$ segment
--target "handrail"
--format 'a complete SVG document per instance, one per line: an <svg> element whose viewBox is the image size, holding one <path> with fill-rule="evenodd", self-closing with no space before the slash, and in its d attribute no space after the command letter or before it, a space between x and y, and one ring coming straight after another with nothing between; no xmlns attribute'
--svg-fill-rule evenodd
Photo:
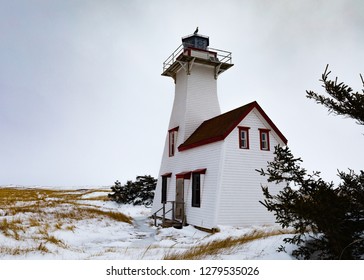
<svg viewBox="0 0 364 280"><path fill-rule="evenodd" d="M220 50L221 49L208 48L208 50L213 51L215 51L217 54L218 59L220 57L221 57L220 62L224 63L228 63L231 64L232 62L232 53L228 51Z"/></svg>
<svg viewBox="0 0 364 280"><path fill-rule="evenodd" d="M175 58L180 55L183 51L183 44L180 45L180 46L175 49L172 53L163 63L163 71L164 71L175 62Z"/></svg>
<svg viewBox="0 0 364 280"><path fill-rule="evenodd" d="M163 63L163 72L167 70L177 59L184 51L188 49L193 49L185 43L186 44L182 44L175 49L172 53ZM206 50L202 50L200 51L214 52L216 53L216 57L218 58L220 63L226 63L231 64L232 62L232 54L231 52L213 48L207 48Z"/></svg>
<svg viewBox="0 0 364 280"><path fill-rule="evenodd" d="M175 205L180 203L184 204L184 202L168 201L164 202L163 201L163 206L152 214L151 216L154 220L154 226L157 226L157 221L156 223L157 217L157 213L163 210L162 215L162 225L166 224L165 223L165 219L166 214L167 214L172 211L172 221L176 221L175 216ZM166 208L165 210L167 202L172 204L172 208L167 211L166 212ZM184 219L183 218L182 223L184 222Z"/></svg>
<svg viewBox="0 0 364 280"><path fill-rule="evenodd" d="M165 218L166 214L167 214L172 211L172 220L174 220L174 205L175 201L165 201L167 202L163 202L163 206L152 214L152 216L154 220L154 225L157 226L156 221L157 217L157 213L163 210L162 219L162 224L166 223L165 222ZM165 209L166 203L168 203L168 202L172 203L172 208L167 211Z"/></svg>

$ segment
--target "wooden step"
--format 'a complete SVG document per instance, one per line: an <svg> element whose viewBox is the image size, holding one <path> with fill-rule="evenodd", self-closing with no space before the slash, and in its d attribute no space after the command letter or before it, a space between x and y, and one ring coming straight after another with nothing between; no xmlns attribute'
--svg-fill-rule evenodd
<svg viewBox="0 0 364 280"><path fill-rule="evenodd" d="M183 227L182 222L178 221L169 220L165 220L164 224L162 224L163 229L164 228L173 227L179 229L181 229Z"/></svg>

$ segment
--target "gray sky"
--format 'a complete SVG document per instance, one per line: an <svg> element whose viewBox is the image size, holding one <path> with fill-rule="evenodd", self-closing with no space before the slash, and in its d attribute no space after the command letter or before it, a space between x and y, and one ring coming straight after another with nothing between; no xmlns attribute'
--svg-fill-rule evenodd
<svg viewBox="0 0 364 280"><path fill-rule="evenodd" d="M356 124L354 120L328 114L326 109L305 97L305 90L323 91L319 80L326 64L330 64L331 78L337 77L358 91L362 88L359 73L364 73L364 2L359 0L305 1L286 0L204 1L117 1L105 0L93 1L61 0L57 1L25 0L0 0L0 185L12 184L58 186L111 185L117 179L123 182L145 173L157 177L174 95L173 79L161 76L163 61L181 44L181 37L190 34L199 26L199 33L210 37L210 47L232 51L234 67L219 77L218 92L221 108L224 112L256 100L288 139L288 143L295 155L301 157L307 170L321 170L325 180L336 180L337 169L363 169L364 153L364 128Z"/></svg>

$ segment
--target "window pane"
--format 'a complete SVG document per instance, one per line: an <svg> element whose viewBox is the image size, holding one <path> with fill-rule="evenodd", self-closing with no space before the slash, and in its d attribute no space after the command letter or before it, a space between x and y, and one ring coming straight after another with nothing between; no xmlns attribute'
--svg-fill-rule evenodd
<svg viewBox="0 0 364 280"><path fill-rule="evenodd" d="M241 128L240 131L240 148L248 149L248 130L244 128Z"/></svg>
<svg viewBox="0 0 364 280"><path fill-rule="evenodd" d="M264 150L269 150L269 137L268 132L261 132L261 149Z"/></svg>
<svg viewBox="0 0 364 280"><path fill-rule="evenodd" d="M241 133L241 139L244 140L246 139L246 131L242 130Z"/></svg>
<svg viewBox="0 0 364 280"><path fill-rule="evenodd" d="M167 201L167 177L162 177L162 187L161 202L163 203Z"/></svg>
<svg viewBox="0 0 364 280"><path fill-rule="evenodd" d="M243 131L242 129L241 134L241 146L242 148L246 148L246 131Z"/></svg>
<svg viewBox="0 0 364 280"><path fill-rule="evenodd" d="M174 156L175 152L175 145L176 135L176 131L173 131L169 132L169 156Z"/></svg>
<svg viewBox="0 0 364 280"><path fill-rule="evenodd" d="M193 173L192 178L192 206L195 207L200 207L200 174L198 173Z"/></svg>

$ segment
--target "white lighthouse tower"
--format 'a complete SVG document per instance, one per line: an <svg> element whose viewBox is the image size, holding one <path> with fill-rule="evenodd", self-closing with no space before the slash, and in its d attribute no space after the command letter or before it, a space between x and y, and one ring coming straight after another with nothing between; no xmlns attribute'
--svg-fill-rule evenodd
<svg viewBox="0 0 364 280"><path fill-rule="evenodd" d="M173 221L178 221L182 224L186 222L186 201L188 194L188 183L191 177L191 172L181 172L181 170L188 169L186 165L187 161L191 164L191 160L186 153L179 152L178 147L187 140L196 129L200 126L203 121L212 118L221 114L217 93L217 80L219 75L226 70L233 66L232 61L231 53L226 51L209 48L209 37L198 34L196 33L182 38L182 43L166 60L163 64L163 76L173 77L175 84L175 91L174 102L169 124L158 180L152 212L156 212L160 211L158 215L163 216L163 220L167 217Z"/></svg>
<svg viewBox="0 0 364 280"><path fill-rule="evenodd" d="M169 129L174 129L178 127L178 140L182 143L190 136L203 121L221 114L217 93L217 79L220 74L232 66L230 52L209 48L209 37L197 34L193 34L182 38L182 43L168 58L163 65L163 76L169 76L173 78L175 82L175 94L173 107L169 125Z"/></svg>

